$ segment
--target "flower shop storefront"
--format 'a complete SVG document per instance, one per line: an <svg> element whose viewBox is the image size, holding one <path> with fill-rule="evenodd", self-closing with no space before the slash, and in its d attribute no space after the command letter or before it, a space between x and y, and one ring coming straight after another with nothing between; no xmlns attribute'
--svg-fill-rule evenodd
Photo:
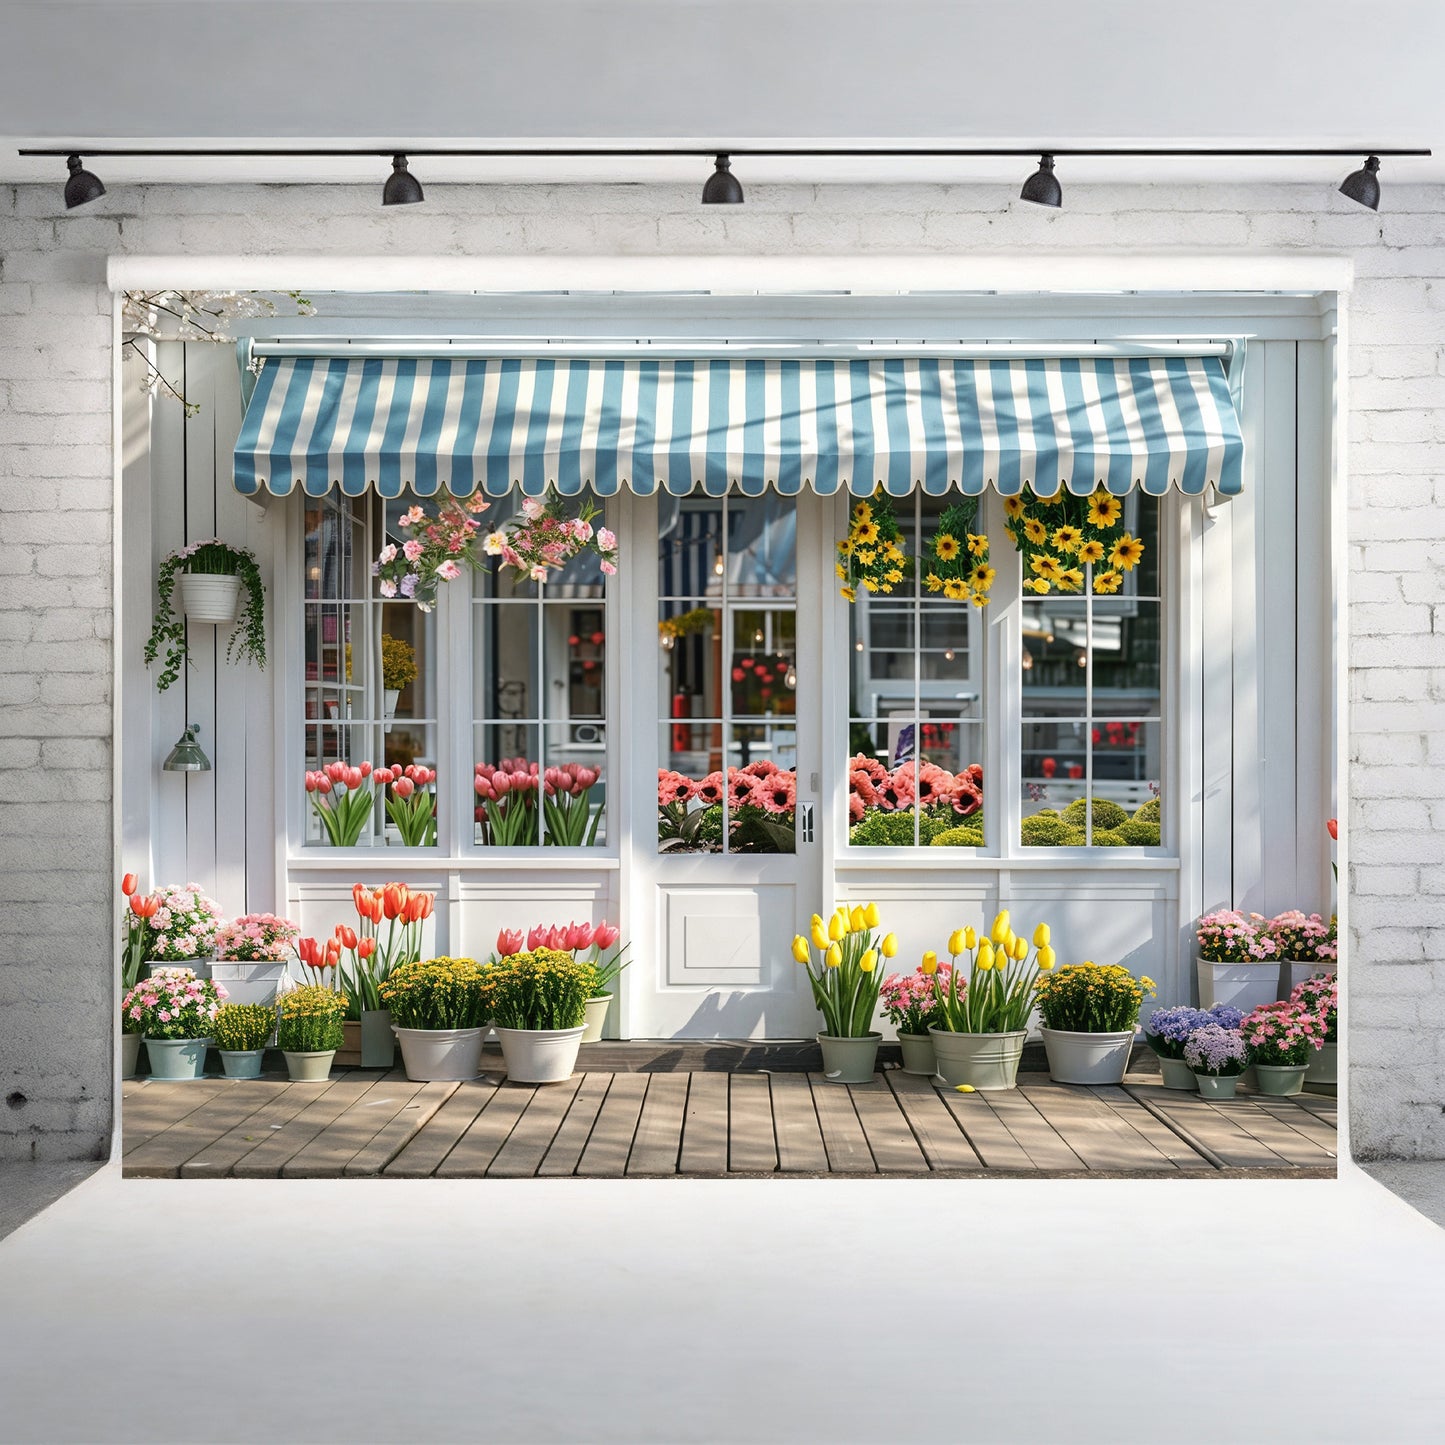
<svg viewBox="0 0 1445 1445"><path fill-rule="evenodd" d="M604 1023L612 1038L792 1038L817 1031L816 998L790 944L814 913L874 901L908 967L965 923L984 929L1000 908L1046 923L1061 958L1123 964L1169 1005L1199 1000L1193 922L1212 909L1332 911L1326 823L1334 800L1333 300L1319 295L1000 298L367 296L314 294L306 315L232 316L242 356L151 331L124 354L122 859L155 885L196 881L228 917L274 912L321 940L355 921L354 886L398 881L435 897L417 928L424 956L487 959L504 933L606 921L632 945ZM238 634L183 614L184 549L211 537L255 557L259 602ZM166 766L183 732L210 766L190 772ZM189 406L140 387L147 376L174 384Z"/></svg>

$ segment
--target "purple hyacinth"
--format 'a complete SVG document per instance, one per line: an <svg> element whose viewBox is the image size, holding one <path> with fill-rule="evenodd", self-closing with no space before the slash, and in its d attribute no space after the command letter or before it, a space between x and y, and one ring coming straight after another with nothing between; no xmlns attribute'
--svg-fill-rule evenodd
<svg viewBox="0 0 1445 1445"><path fill-rule="evenodd" d="M1193 1031L1184 1046L1184 1061L1198 1074L1231 1076L1242 1073L1247 1063L1248 1048L1240 1032L1211 1023Z"/></svg>
<svg viewBox="0 0 1445 1445"><path fill-rule="evenodd" d="M1211 1018L1223 1028L1229 1030L1237 1030L1240 1026L1245 1015L1242 1011L1226 1004L1215 1004L1207 1011Z"/></svg>

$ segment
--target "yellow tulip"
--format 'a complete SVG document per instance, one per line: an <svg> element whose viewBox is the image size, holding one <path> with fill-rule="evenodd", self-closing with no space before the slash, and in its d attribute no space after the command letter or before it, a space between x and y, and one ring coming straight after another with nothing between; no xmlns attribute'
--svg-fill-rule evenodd
<svg viewBox="0 0 1445 1445"><path fill-rule="evenodd" d="M864 907L864 918L866 925L870 928L875 928L879 925L880 915L876 903L870 902Z"/></svg>
<svg viewBox="0 0 1445 1445"><path fill-rule="evenodd" d="M1028 955L1029 947L1027 940L1016 937L1014 942L1013 957L1016 961L1022 961L1026 959Z"/></svg>
<svg viewBox="0 0 1445 1445"><path fill-rule="evenodd" d="M874 969L878 959L878 954L876 950L868 949L862 955L859 961L859 966L864 973L871 973Z"/></svg>
<svg viewBox="0 0 1445 1445"><path fill-rule="evenodd" d="M971 926L964 929L963 934L964 949L971 950L976 946L978 939L976 931Z"/></svg>
<svg viewBox="0 0 1445 1445"><path fill-rule="evenodd" d="M925 975L931 976L937 973L938 961L936 953L930 950L923 953L920 968Z"/></svg>
<svg viewBox="0 0 1445 1445"><path fill-rule="evenodd" d="M811 926L811 942L821 951L825 951L829 941L828 931L821 919L815 916L814 920Z"/></svg>
<svg viewBox="0 0 1445 1445"><path fill-rule="evenodd" d="M1006 933L1002 942L1006 953L1011 957L1014 955L1015 943L1017 937L1011 928Z"/></svg>
<svg viewBox="0 0 1445 1445"><path fill-rule="evenodd" d="M1039 948L1038 961L1040 967L1045 970L1053 969L1056 959L1055 951L1047 944Z"/></svg>
<svg viewBox="0 0 1445 1445"><path fill-rule="evenodd" d="M850 913L848 931L854 933L863 931L867 927L864 909L860 906L854 906Z"/></svg>
<svg viewBox="0 0 1445 1445"><path fill-rule="evenodd" d="M835 941L828 948L824 960L827 967L832 968L841 967L842 957L841 949Z"/></svg>
<svg viewBox="0 0 1445 1445"><path fill-rule="evenodd" d="M897 954L898 946L896 934L888 933L884 937L880 946L882 956L887 959L891 959Z"/></svg>
<svg viewBox="0 0 1445 1445"><path fill-rule="evenodd" d="M995 953L991 942L985 940L979 948L976 965L979 970L987 971L992 969L995 965Z"/></svg>
<svg viewBox="0 0 1445 1445"><path fill-rule="evenodd" d="M796 935L792 944L792 955L799 964L807 964L810 959L809 941L802 935Z"/></svg>
<svg viewBox="0 0 1445 1445"><path fill-rule="evenodd" d="M1046 924L1040 923L1033 932L1033 941L1035 946L1041 948L1049 944L1051 940L1050 927Z"/></svg>
<svg viewBox="0 0 1445 1445"><path fill-rule="evenodd" d="M990 940L995 943L1002 943L1010 931L1008 910L1002 910L997 914L990 931Z"/></svg>
<svg viewBox="0 0 1445 1445"><path fill-rule="evenodd" d="M824 921L819 914L815 913L811 916L810 923L810 927L825 927Z"/></svg>
<svg viewBox="0 0 1445 1445"><path fill-rule="evenodd" d="M965 943L965 930L955 930L950 935L947 942L947 948L950 955L954 957L964 952L966 947L972 947Z"/></svg>
<svg viewBox="0 0 1445 1445"><path fill-rule="evenodd" d="M834 914L828 922L827 937L835 943L843 937L846 927L839 914Z"/></svg>

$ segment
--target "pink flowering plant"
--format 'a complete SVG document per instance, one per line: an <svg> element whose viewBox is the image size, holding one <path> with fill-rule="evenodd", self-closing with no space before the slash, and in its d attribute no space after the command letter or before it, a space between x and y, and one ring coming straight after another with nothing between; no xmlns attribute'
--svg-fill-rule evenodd
<svg viewBox="0 0 1445 1445"><path fill-rule="evenodd" d="M241 916L220 926L215 937L216 957L221 960L278 962L289 960L294 942L300 937L300 927L291 921L269 913L254 913Z"/></svg>
<svg viewBox="0 0 1445 1445"><path fill-rule="evenodd" d="M1274 957L1286 960L1303 961L1334 961L1337 957L1337 932L1335 920L1325 920L1318 912L1307 915L1298 910L1290 910L1269 919L1263 928L1263 937L1274 943Z"/></svg>
<svg viewBox="0 0 1445 1445"><path fill-rule="evenodd" d="M372 780L376 787L386 789L385 804L387 815L399 832L403 845L409 847L432 846L436 844L436 770L417 764L409 764L403 767L373 769Z"/></svg>
<svg viewBox="0 0 1445 1445"><path fill-rule="evenodd" d="M355 847L372 816L374 796L372 779L373 767L368 760L356 765L335 761L316 771L305 773L305 789L331 846Z"/></svg>
<svg viewBox="0 0 1445 1445"><path fill-rule="evenodd" d="M744 766L713 772L696 781L671 769L658 770L659 851L721 851L725 817L730 851L742 853L794 853L797 794L796 774L764 758Z"/></svg>
<svg viewBox="0 0 1445 1445"><path fill-rule="evenodd" d="M880 988L880 1001L885 1018L894 1025L899 1034L927 1035L929 1027L938 1021L939 1006L931 978L921 967L912 974L892 974L885 978ZM943 989L948 990L951 965L939 963L934 976L940 976Z"/></svg>
<svg viewBox="0 0 1445 1445"><path fill-rule="evenodd" d="M122 1003L122 1015L128 1032L138 1032L147 1038L162 1040L197 1039L209 1037L211 1024L227 994L223 987L209 979L199 979L190 968L164 968L155 970L127 993Z"/></svg>
<svg viewBox="0 0 1445 1445"><path fill-rule="evenodd" d="M496 764L477 762L474 768L474 791L478 799L475 816L482 829L482 841L493 846L514 846L537 843L539 839L536 802L539 785L539 764L519 757L502 759Z"/></svg>
<svg viewBox="0 0 1445 1445"><path fill-rule="evenodd" d="M1185 1042L1183 1050L1184 1060L1195 1074L1211 1076L1236 1076L1243 1073L1249 1061L1249 1049L1242 1034L1238 1030L1226 1028L1217 1023L1209 1023L1192 1031Z"/></svg>
<svg viewBox="0 0 1445 1445"><path fill-rule="evenodd" d="M604 526L594 528L593 522L600 510L589 500L582 501L576 515L569 515L562 498L549 488L544 498L524 497L520 516L487 534L482 544L487 555L500 557L519 579L545 583L550 573L564 568L576 557L588 551L598 556L601 571L608 577L617 574L618 545L616 536Z"/></svg>
<svg viewBox="0 0 1445 1445"><path fill-rule="evenodd" d="M926 845L947 831L949 844L980 846L982 841L983 771L981 765L972 764L956 774L927 760L902 762L890 770L876 757L860 752L848 762L850 842L855 846L913 846L915 806L918 813L918 843ZM966 837L957 831L967 829Z"/></svg>
<svg viewBox="0 0 1445 1445"><path fill-rule="evenodd" d="M609 988L626 965L625 955L630 944L619 946L620 929L604 921L596 924L572 922L564 925L536 926L524 933L521 929L504 928L499 931L493 962L542 949L567 954L590 970L592 983L590 997L602 997L609 993Z"/></svg>
<svg viewBox="0 0 1445 1445"><path fill-rule="evenodd" d="M1267 1066L1297 1066L1305 1064L1325 1042L1325 1022L1318 1013L1303 1004L1286 1001L1261 1005L1243 1019L1239 1030L1250 1050L1252 1063Z"/></svg>
<svg viewBox="0 0 1445 1445"><path fill-rule="evenodd" d="M1321 1018L1325 1031L1323 1043L1336 1043L1338 1039L1338 978L1335 972L1315 975L1295 986L1290 995L1290 1002L1312 1010Z"/></svg>
<svg viewBox="0 0 1445 1445"><path fill-rule="evenodd" d="M1200 957L1210 962L1258 962L1278 957L1276 942L1264 932L1266 921L1262 915L1252 913L1248 915L1232 910L1219 910L1203 916L1198 922L1196 933Z"/></svg>
<svg viewBox="0 0 1445 1445"><path fill-rule="evenodd" d="M155 903L154 911L144 918L146 958L183 964L190 960L211 958L222 917L219 905L204 895L196 883L188 883L182 887L162 887L149 896Z"/></svg>
<svg viewBox="0 0 1445 1445"><path fill-rule="evenodd" d="M432 611L440 584L461 578L464 569L475 569L480 561L477 546L481 525L475 518L491 504L478 493L464 500L449 497L431 514L419 505L412 505L397 521L401 531L409 534L400 543L390 542L383 546L372 569L382 598L414 600L422 612Z"/></svg>

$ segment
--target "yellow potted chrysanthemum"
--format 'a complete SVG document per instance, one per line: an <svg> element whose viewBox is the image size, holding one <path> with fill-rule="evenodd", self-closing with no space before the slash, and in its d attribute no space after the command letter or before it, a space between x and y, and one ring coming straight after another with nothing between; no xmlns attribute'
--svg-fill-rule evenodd
<svg viewBox="0 0 1445 1445"><path fill-rule="evenodd" d="M1054 1082L1089 1085L1118 1085L1127 1069L1143 999L1155 993L1152 979L1134 976L1122 965L1101 965L1088 961L1042 975L1035 984L1042 1036Z"/></svg>
<svg viewBox="0 0 1445 1445"><path fill-rule="evenodd" d="M578 962L570 952L544 947L502 958L490 971L491 1014L501 1045L510 1082L535 1084L565 1081L572 1075L585 1027L586 1007L596 975L590 964Z"/></svg>

